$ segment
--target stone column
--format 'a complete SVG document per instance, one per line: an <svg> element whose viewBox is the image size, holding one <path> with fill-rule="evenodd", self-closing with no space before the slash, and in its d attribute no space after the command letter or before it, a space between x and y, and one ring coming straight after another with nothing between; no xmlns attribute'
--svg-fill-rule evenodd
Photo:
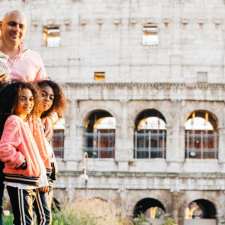
<svg viewBox="0 0 225 225"><path fill-rule="evenodd" d="M179 126L179 130L177 132L178 141L177 144L177 160L180 162L184 162L185 158L185 129L184 124L183 124Z"/></svg>
<svg viewBox="0 0 225 225"><path fill-rule="evenodd" d="M170 126L167 127L167 162L174 164L180 163L184 161L184 154L185 148L184 144L185 136L184 138L185 133L184 126L181 121L180 116L180 114L183 112L180 112L180 107L175 105L173 106L175 111L171 113L171 120L169 124Z"/></svg>
<svg viewBox="0 0 225 225"><path fill-rule="evenodd" d="M129 127L127 115L127 100L122 100L121 103L121 120L119 121L117 121L116 140L116 152L115 159L118 164L119 168L117 169L122 170L127 170L129 158L130 159L132 156L130 156L131 152L130 151L132 147L132 137L131 140L128 131L129 133Z"/></svg>
<svg viewBox="0 0 225 225"><path fill-rule="evenodd" d="M182 191L177 191L176 193L176 191L172 193L172 206L173 210L172 213L173 217L178 225L182 225L184 224L185 210L185 205L182 197L184 196L184 192Z"/></svg>
<svg viewBox="0 0 225 225"><path fill-rule="evenodd" d="M224 225L225 221L224 216L222 214L218 214L216 219L217 223L217 225Z"/></svg>
<svg viewBox="0 0 225 225"><path fill-rule="evenodd" d="M179 221L178 222L179 218L179 203L178 205L179 201L179 192L175 191L171 193L172 195L172 218L177 222L175 223L180 224L178 223Z"/></svg>
<svg viewBox="0 0 225 225"><path fill-rule="evenodd" d="M82 136L83 130L82 121L79 117L78 119L79 111L78 105L76 100L72 100L70 104L67 118L69 119L66 121L65 138L66 136L65 143L65 148L64 157L65 161L78 161L82 159Z"/></svg>
<svg viewBox="0 0 225 225"><path fill-rule="evenodd" d="M225 192L221 190L221 192L220 190L218 194L217 209L217 215L216 217L217 221L217 225L223 225L225 222Z"/></svg>
<svg viewBox="0 0 225 225"><path fill-rule="evenodd" d="M225 144L225 129L224 127L220 127L219 129L218 127L218 139L219 137L218 144L218 159L219 163L225 163L225 146L224 148Z"/></svg>

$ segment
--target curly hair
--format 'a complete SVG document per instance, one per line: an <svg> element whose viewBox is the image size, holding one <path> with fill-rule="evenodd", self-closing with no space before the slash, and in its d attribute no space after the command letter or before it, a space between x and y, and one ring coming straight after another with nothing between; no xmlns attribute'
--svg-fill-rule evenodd
<svg viewBox="0 0 225 225"><path fill-rule="evenodd" d="M37 92L33 85L29 83L18 81L14 81L14 82L7 84L3 87L1 87L0 92L0 136L1 136L4 126L6 119L11 115L15 114L15 110L18 104L18 102L20 90L24 89L28 89L31 91L34 98L34 107L31 113L32 114L37 103L37 99L38 97Z"/></svg>
<svg viewBox="0 0 225 225"><path fill-rule="evenodd" d="M53 91L54 95L54 99L52 105L49 110L46 111L42 113L41 117L44 118L44 117L48 117L52 112L56 112L60 118L61 117L62 117L65 110L66 104L66 100L63 92L61 87L55 82L51 80L43 80L38 82L37 83L37 87L41 89L45 87L50 87Z"/></svg>

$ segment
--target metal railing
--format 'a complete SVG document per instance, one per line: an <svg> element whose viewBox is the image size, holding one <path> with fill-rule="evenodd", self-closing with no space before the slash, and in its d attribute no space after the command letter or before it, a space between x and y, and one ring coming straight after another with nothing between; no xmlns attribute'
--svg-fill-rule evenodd
<svg viewBox="0 0 225 225"><path fill-rule="evenodd" d="M134 135L134 158L165 158L166 156L166 130L144 130L140 131L136 131Z"/></svg>
<svg viewBox="0 0 225 225"><path fill-rule="evenodd" d="M111 132L107 132L107 130L103 130L105 131L100 131L92 133L88 132L85 132L84 134L84 138L83 151L88 153L88 157L91 158L114 158L115 152L115 132L109 131Z"/></svg>
<svg viewBox="0 0 225 225"><path fill-rule="evenodd" d="M218 158L218 134L213 131L205 131L185 130L185 157L193 159L214 159ZM166 130L144 130L140 131L136 131L134 134L134 158L139 159L166 158L166 149L167 135ZM115 154L115 132L98 131L93 133L88 132L84 132L84 136L83 151L88 153L88 158L114 158Z"/></svg>
<svg viewBox="0 0 225 225"><path fill-rule="evenodd" d="M193 158L200 159L214 159L218 158L218 135L216 132L212 131L198 130L200 131L190 130L186 130L185 133L185 157L195 159Z"/></svg>

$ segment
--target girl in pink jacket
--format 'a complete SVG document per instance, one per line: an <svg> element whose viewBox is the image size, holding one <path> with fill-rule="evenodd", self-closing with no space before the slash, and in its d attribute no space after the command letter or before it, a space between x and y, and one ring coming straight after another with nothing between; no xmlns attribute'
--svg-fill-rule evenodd
<svg viewBox="0 0 225 225"><path fill-rule="evenodd" d="M52 147L46 137L44 124L42 123L42 119L46 120L47 118L51 122L50 118L51 118L53 112L59 116L63 116L62 115L65 109L65 105L66 101L62 90L58 84L53 81L49 80L45 80L37 82L37 86L40 97L39 98L39 102L35 111L35 115L32 118L32 122L30 126L36 142L39 149L40 154L45 165L49 182L49 191L46 196L46 193L40 192L41 198L46 210L48 205L50 209L51 207L53 195L53 181L56 177L56 162L54 154ZM46 204L46 198L47 196L47 206Z"/></svg>
<svg viewBox="0 0 225 225"><path fill-rule="evenodd" d="M35 112L31 119L29 120L29 124L35 140L37 144L41 157L44 163L48 178L49 184L48 190L39 187L37 195L41 202L38 206L35 201L35 211L37 216L37 220L38 224L42 224L40 220L45 217L45 221L51 221L51 206L53 194L53 190L52 183L55 178L55 166L56 168L54 157L54 153L52 147L48 141L45 134L44 124L42 122L42 116L48 117L50 113L54 110L55 113L60 113L64 110L65 102L64 96L61 89L55 82L48 80L38 81L37 86L39 97L39 101L36 108ZM42 212L42 215L39 215L39 212ZM51 122L49 119L49 124ZM41 208L43 210L38 210ZM47 223L42 223L44 225Z"/></svg>
<svg viewBox="0 0 225 225"><path fill-rule="evenodd" d="M19 225L24 224L29 225L33 224L33 203L36 197L37 191L37 187L41 184L43 186L48 184L41 174L46 171L37 146L29 127L28 121L36 102L36 92L32 85L24 82L15 82L8 85L1 90L0 97L0 133L1 137L0 142L0 161L4 162L4 167L3 171L4 175L4 182L7 187L7 190L9 195L14 216L14 225Z"/></svg>

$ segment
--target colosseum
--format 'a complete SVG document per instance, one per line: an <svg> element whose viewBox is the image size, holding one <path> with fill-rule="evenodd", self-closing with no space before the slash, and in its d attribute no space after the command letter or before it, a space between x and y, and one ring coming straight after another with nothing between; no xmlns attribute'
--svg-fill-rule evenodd
<svg viewBox="0 0 225 225"><path fill-rule="evenodd" d="M59 173L56 185L56 199L72 201L79 197L98 198L113 202L132 218L144 213L154 225L158 225L165 214L175 218L179 225L221 225L225 223L225 59L225 0L56 0L0 0L0 9L1 15L13 8L22 10L27 16L28 22L27 46L38 51L42 56L50 78L58 82L63 86L69 105L66 115L55 128L53 144L59 167Z"/></svg>

